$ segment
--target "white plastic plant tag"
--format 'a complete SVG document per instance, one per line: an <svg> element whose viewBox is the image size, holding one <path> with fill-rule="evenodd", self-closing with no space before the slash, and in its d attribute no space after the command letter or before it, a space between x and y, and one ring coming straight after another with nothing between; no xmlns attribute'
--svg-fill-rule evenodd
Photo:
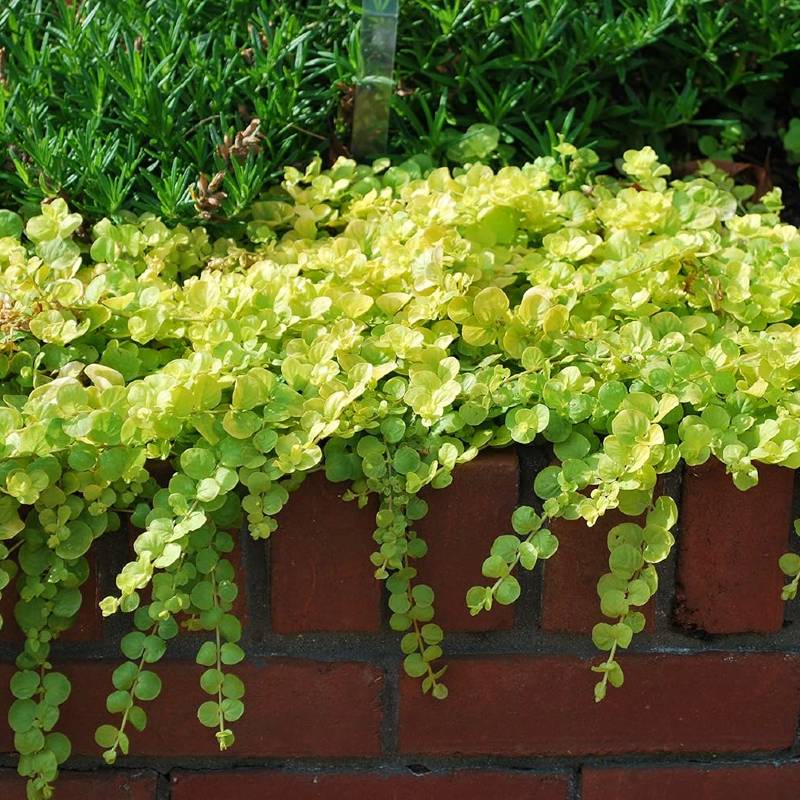
<svg viewBox="0 0 800 800"><path fill-rule="evenodd" d="M398 0L363 0L363 14L360 26L361 48L361 65L360 76L356 91L351 149L356 158L369 158L384 154L387 146L389 114L394 83L393 76L398 10Z"/></svg>

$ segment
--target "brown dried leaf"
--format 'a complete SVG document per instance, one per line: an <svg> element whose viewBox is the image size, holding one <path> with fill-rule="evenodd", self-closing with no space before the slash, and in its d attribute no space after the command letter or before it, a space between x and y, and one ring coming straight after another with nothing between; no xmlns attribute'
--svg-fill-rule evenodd
<svg viewBox="0 0 800 800"><path fill-rule="evenodd" d="M219 210L227 197L227 193L220 190L226 174L226 171L218 171L210 181L204 173L200 173L196 182L190 188L190 193L196 210L201 218L209 220L215 217L215 212Z"/></svg>
<svg viewBox="0 0 800 800"><path fill-rule="evenodd" d="M235 158L240 162L245 160L248 155L261 152L261 141L263 137L259 130L260 122L259 118L252 118L245 129L236 133L233 138L226 134L222 144L218 146L217 151L221 158L226 161Z"/></svg>

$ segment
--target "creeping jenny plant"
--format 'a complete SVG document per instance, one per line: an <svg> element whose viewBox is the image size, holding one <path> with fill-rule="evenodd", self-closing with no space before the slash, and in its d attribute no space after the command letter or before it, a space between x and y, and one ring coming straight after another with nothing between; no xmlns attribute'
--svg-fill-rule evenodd
<svg viewBox="0 0 800 800"><path fill-rule="evenodd" d="M758 482L757 462L800 467L800 234L779 220L780 198L776 190L744 213L745 192L710 167L700 177L670 182L651 149L625 152L622 179L592 175L595 154L562 143L553 154L521 168L470 166L454 174L417 160L366 167L341 159L330 171L287 169L284 182L253 207L247 247L230 239L211 242L203 229L169 228L152 216L96 224L90 238L62 200L54 200L26 223L13 212L0 212L1 326L0 586L16 584L16 618L27 637L10 687L16 699L8 715L31 798L46 797L71 745L58 729L59 707L70 694L69 681L50 664L51 643L76 618L93 540L120 529L123 517L141 532L102 612L134 615L107 703L110 719L95 735L108 763L129 751L129 735L147 727L147 706L162 688L154 668L181 627L200 633L198 678L208 697L197 712L223 749L233 745L246 688L236 674L242 627L232 611L238 588L229 555L241 520L254 538L266 539L276 530L275 516L307 472L321 469L360 505L378 495L373 568L388 589L392 628L400 633L405 670L436 698L446 698L443 632L435 622L433 589L417 581L415 564L427 551L413 524L428 510L418 491L448 486L453 469L487 447L546 441L555 459L534 481L540 508L519 507L481 566L485 580L465 598L473 614L515 601L521 592L515 573L557 553L547 520L584 518L590 525L612 507L646 522L618 524L609 534L609 570L597 584L602 615L592 638L605 657L597 666L596 700L624 681L617 655L646 624L641 608L657 589L657 564L669 554L678 509L668 497L653 498L657 477L678 465L720 459L740 490ZM783 595L794 597L800 577L800 556L786 555L779 564L790 580ZM159 486L149 468L168 459L173 477Z"/></svg>

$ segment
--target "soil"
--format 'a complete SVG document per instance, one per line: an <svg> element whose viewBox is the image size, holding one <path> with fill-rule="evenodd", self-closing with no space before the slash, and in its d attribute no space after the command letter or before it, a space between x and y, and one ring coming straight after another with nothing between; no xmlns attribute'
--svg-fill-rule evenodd
<svg viewBox="0 0 800 800"><path fill-rule="evenodd" d="M783 147L779 144L771 151L767 165L774 185L781 187L785 207L781 217L786 221L800 228L800 181L797 164L790 164L787 160Z"/></svg>
<svg viewBox="0 0 800 800"><path fill-rule="evenodd" d="M757 138L749 142L744 152L737 156L737 161L753 163L765 168L773 185L781 188L784 205L784 209L781 216L784 221L794 225L800 227L800 181L798 177L798 164L789 162L781 141L777 139Z"/></svg>

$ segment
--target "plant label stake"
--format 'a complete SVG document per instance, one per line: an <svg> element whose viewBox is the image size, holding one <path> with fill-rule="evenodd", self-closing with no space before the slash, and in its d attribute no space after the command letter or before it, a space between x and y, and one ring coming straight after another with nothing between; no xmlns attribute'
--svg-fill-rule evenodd
<svg viewBox="0 0 800 800"><path fill-rule="evenodd" d="M385 153L387 145L389 112L394 83L393 76L398 10L398 0L364 0L362 19L360 25L361 49L361 61L360 76L356 91L351 149L357 158L369 158Z"/></svg>

